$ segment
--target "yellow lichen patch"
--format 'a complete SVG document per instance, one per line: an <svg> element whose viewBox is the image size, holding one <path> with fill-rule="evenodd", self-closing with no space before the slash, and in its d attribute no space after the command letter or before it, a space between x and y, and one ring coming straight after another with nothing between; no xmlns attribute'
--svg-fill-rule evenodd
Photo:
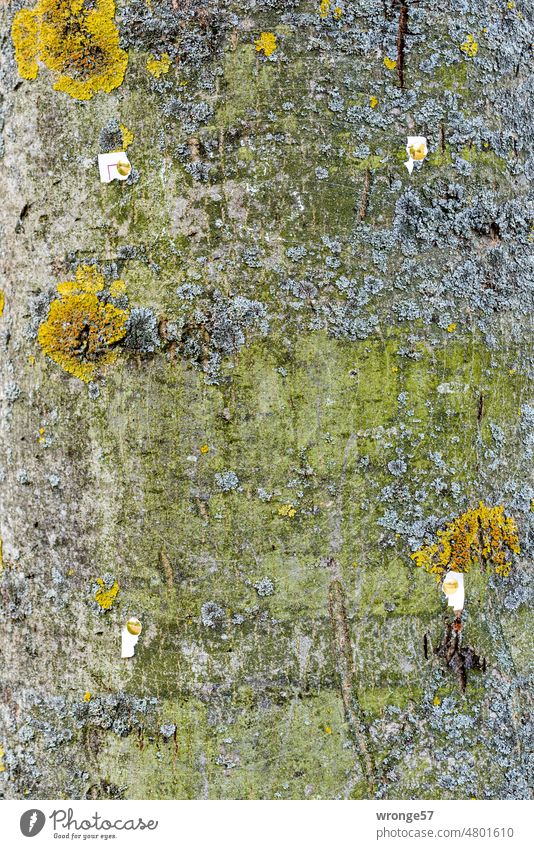
<svg viewBox="0 0 534 849"><path fill-rule="evenodd" d="M35 79L39 72L39 60L56 75L54 90L65 92L75 99L90 100L98 91L110 92L122 83L128 62L128 54L119 47L119 33L114 21L115 9L115 0L96 0L92 8L82 0L40 0L33 10L21 9L15 16L12 28L12 34L19 73L25 79Z"/></svg>
<svg viewBox="0 0 534 849"><path fill-rule="evenodd" d="M83 698L84 702L89 702L91 699L91 693L88 691L86 691Z"/></svg>
<svg viewBox="0 0 534 849"><path fill-rule="evenodd" d="M66 281L61 283L56 287L57 291L60 295L66 295L86 293L96 294L104 289L105 282L103 275L99 273L95 266L90 266L84 265L77 268L74 281Z"/></svg>
<svg viewBox="0 0 534 849"><path fill-rule="evenodd" d="M109 289L111 297L119 297L125 294L127 289L126 284L123 280L118 279L118 280L113 281L110 285Z"/></svg>
<svg viewBox="0 0 534 849"><path fill-rule="evenodd" d="M452 323L447 326L447 332L452 333L456 330L457 325L456 323Z"/></svg>
<svg viewBox="0 0 534 849"><path fill-rule="evenodd" d="M278 507L278 516L292 518L296 515L296 509L290 504L283 504Z"/></svg>
<svg viewBox="0 0 534 849"><path fill-rule="evenodd" d="M104 279L93 266L82 266L77 271L75 280L62 283L56 288L61 297L52 301L47 319L39 328L38 340L44 352L67 372L87 382L93 379L99 369L114 362L117 356L116 344L126 335L127 312L99 299L96 293L104 289Z"/></svg>
<svg viewBox="0 0 534 849"><path fill-rule="evenodd" d="M203 454L207 454L209 451L210 450L209 445L205 444L203 444L200 448L200 452Z"/></svg>
<svg viewBox="0 0 534 849"><path fill-rule="evenodd" d="M509 552L520 554L520 549L517 528L514 518L505 516L503 505L489 507L480 501L478 508L466 512L447 525L445 529L437 532L437 543L424 546L411 555L417 566L422 567L428 572L435 575L437 581L441 580L444 574L450 570L458 572L468 572L472 566L478 564L483 567L487 565L493 567L496 573L505 577L510 573L511 565L507 558Z"/></svg>
<svg viewBox="0 0 534 849"><path fill-rule="evenodd" d="M263 51L265 56L269 57L273 54L277 47L276 36L271 32L262 32L257 40L253 41L256 47L256 51L259 52Z"/></svg>
<svg viewBox="0 0 534 849"><path fill-rule="evenodd" d="M319 15L322 20L326 20L330 14L331 8L331 0L321 0L319 7ZM341 6L336 6L332 12L332 16L337 22L341 19L343 12Z"/></svg>
<svg viewBox="0 0 534 849"><path fill-rule="evenodd" d="M370 96L369 99L369 104L371 108L375 108L377 105L379 101L377 100L379 99L374 96Z"/></svg>
<svg viewBox="0 0 534 849"><path fill-rule="evenodd" d="M169 71L171 66L171 59L167 53L163 53L159 59L152 55L149 56L146 65L147 69L151 75L158 79Z"/></svg>
<svg viewBox="0 0 534 849"><path fill-rule="evenodd" d="M103 578L99 578L96 583L97 583L99 587L95 593L95 600L103 610L109 610L112 606L119 591L119 585L116 579L110 589L107 588Z"/></svg>
<svg viewBox="0 0 534 849"><path fill-rule="evenodd" d="M471 58L477 55L479 45L475 40L473 35L468 34L465 40L461 45L460 48L464 54Z"/></svg>
<svg viewBox="0 0 534 849"><path fill-rule="evenodd" d="M0 743L0 772L4 772L5 770L5 766L3 760L5 753L5 751L2 745Z"/></svg>
<svg viewBox="0 0 534 849"><path fill-rule="evenodd" d="M384 57L383 63L388 70L392 70L396 68L397 64L397 61L392 59L388 57Z"/></svg>
<svg viewBox="0 0 534 849"><path fill-rule="evenodd" d="M31 80L37 77L39 70L38 63L36 57L38 53L38 17L35 11L27 9L21 9L15 16L12 28L12 37L15 48L15 53L18 69L20 76L26 79Z"/></svg>
<svg viewBox="0 0 534 849"><path fill-rule="evenodd" d="M0 290L0 318L2 315L4 310L5 302L5 297L3 291Z"/></svg>
<svg viewBox="0 0 534 849"><path fill-rule="evenodd" d="M134 139L134 135L124 124L120 124L119 127L122 137L122 150L126 151L131 144L133 143Z"/></svg>

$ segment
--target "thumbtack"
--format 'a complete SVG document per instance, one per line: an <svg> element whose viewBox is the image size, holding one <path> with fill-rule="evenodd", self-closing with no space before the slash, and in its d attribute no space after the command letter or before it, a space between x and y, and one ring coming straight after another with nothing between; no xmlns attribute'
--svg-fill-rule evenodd
<svg viewBox="0 0 534 849"><path fill-rule="evenodd" d="M126 658L133 657L135 653L135 648L142 630L142 623L137 618L133 617L128 620L121 633L121 657Z"/></svg>
<svg viewBox="0 0 534 849"><path fill-rule="evenodd" d="M428 150L426 137L420 136L407 136L407 142L406 151L408 155L408 160L404 163L411 176L414 166L414 161L422 161L427 156Z"/></svg>
<svg viewBox="0 0 534 849"><path fill-rule="evenodd" d="M109 183L116 179L119 180L126 180L131 171L131 165L125 152L114 152L110 153L98 154L98 164L101 183Z"/></svg>

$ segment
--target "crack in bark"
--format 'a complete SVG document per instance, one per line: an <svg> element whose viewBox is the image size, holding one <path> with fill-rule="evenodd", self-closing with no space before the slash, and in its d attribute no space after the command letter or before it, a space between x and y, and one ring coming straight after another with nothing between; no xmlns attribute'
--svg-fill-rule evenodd
<svg viewBox="0 0 534 849"><path fill-rule="evenodd" d="M482 392L479 393L477 412L477 419L478 423L480 423L482 419L484 412L484 396Z"/></svg>
<svg viewBox="0 0 534 849"><path fill-rule="evenodd" d="M344 590L340 580L336 576L329 586L329 608L334 640L337 670L339 675L341 692L345 715L350 734L359 751L361 767L371 793L375 784L375 766L368 739L368 730L362 715L362 711L355 692L354 668L350 635L347 616ZM339 571L339 566L334 558L329 558L328 565L333 574L337 575Z"/></svg>
<svg viewBox="0 0 534 849"><path fill-rule="evenodd" d="M160 563L166 579L168 589L172 590L174 586L174 578L172 566L170 561L166 553L161 549L159 555Z"/></svg>
<svg viewBox="0 0 534 849"><path fill-rule="evenodd" d="M362 194L360 205L358 211L358 219L360 222L364 220L366 216L368 208L369 201L370 177L370 169L366 168Z"/></svg>
<svg viewBox="0 0 534 849"><path fill-rule="evenodd" d="M399 80L400 88L404 88L404 75L405 59L404 55L405 51L405 41L408 29L408 7L405 3L401 3L399 17L397 40L397 65L396 67Z"/></svg>
<svg viewBox="0 0 534 849"><path fill-rule="evenodd" d="M440 148L442 153L445 153L446 149L446 144L445 127L443 122L440 122Z"/></svg>

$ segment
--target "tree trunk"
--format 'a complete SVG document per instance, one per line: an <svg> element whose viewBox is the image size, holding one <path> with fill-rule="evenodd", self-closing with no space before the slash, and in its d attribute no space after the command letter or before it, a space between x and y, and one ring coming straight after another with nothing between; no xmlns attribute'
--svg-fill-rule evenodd
<svg viewBox="0 0 534 849"><path fill-rule="evenodd" d="M11 29L22 2L2 6L1 275L0 602L0 796L7 798L526 798L530 656L527 559L532 550L532 407L528 405L532 283L528 182L534 163L529 50L533 37L529 5L481 0L339 0L172 0L120 1L114 17L121 44L61 57L61 72L46 60L43 27L35 72L20 43L16 58ZM466 575L466 604L460 641L486 663L458 674L442 641L452 617L438 583L409 556L478 502L503 508L518 527L520 546L508 578L476 567ZM125 148L132 169L127 179L101 184L96 155ZM143 625L132 658L121 658L121 633L130 617ZM425 136L428 151L408 172L407 136ZM92 69L101 61L117 75L107 92Z"/></svg>

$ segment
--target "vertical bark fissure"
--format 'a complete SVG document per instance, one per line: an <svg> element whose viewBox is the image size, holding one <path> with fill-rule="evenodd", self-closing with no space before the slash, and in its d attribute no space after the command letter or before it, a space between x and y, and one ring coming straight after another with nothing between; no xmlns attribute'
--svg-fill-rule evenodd
<svg viewBox="0 0 534 849"><path fill-rule="evenodd" d="M405 67L405 43L408 26L408 7L405 3L401 3L399 17L397 40L397 71L400 87L404 89L405 83L405 79L404 75Z"/></svg>
<svg viewBox="0 0 534 849"><path fill-rule="evenodd" d="M368 731L355 690L355 680L352 647L347 617L345 595L341 581L336 578L331 583L329 589L329 608L334 640L337 670L339 676L341 692L345 715L350 734L358 749L363 773L371 793L375 783L375 767L370 745ZM337 574L339 567L330 557L329 566L333 574Z"/></svg>
<svg viewBox="0 0 534 849"><path fill-rule="evenodd" d="M343 585L341 566L337 557L343 542L342 528L343 512L343 495L347 474L350 453L356 441L356 434L351 433L345 443L330 537L330 555L326 563L331 575L328 601L336 664L345 716L350 735L358 750L361 767L371 793L375 783L375 770L367 728L356 690L353 650L348 621L345 591Z"/></svg>

